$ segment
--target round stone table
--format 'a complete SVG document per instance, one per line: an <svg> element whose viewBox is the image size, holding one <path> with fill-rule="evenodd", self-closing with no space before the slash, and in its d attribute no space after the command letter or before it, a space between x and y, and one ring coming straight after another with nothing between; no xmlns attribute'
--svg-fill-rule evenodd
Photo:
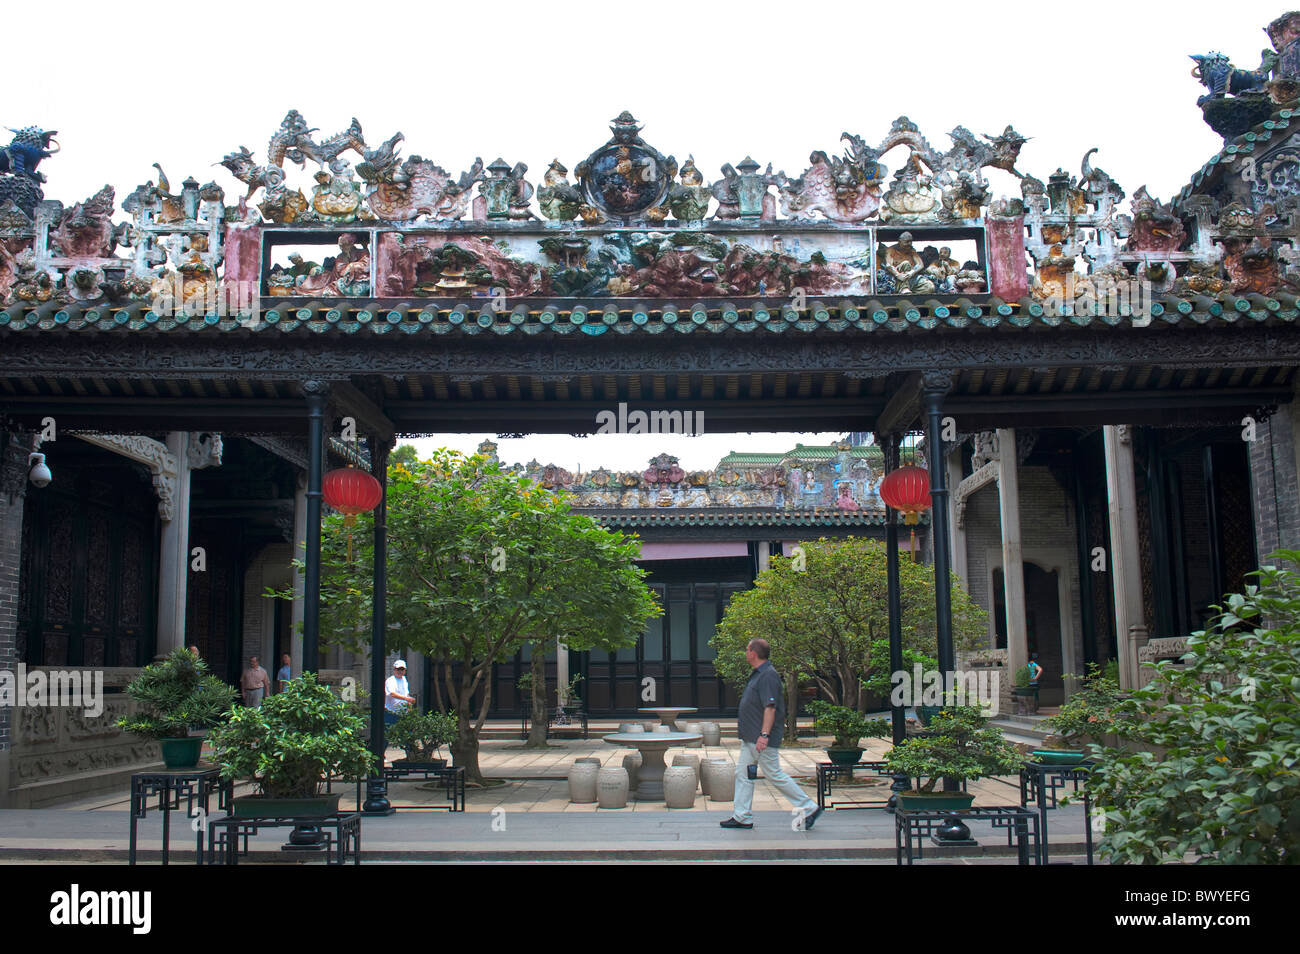
<svg viewBox="0 0 1300 954"><path fill-rule="evenodd" d="M662 724L668 725L670 729L674 728L674 723L677 717L698 712L698 708L690 707L642 707L637 710L638 712L653 713L659 718Z"/></svg>
<svg viewBox="0 0 1300 954"><path fill-rule="evenodd" d="M610 744L637 749L641 753L643 761L638 774L638 785L633 796L639 800L652 801L663 801L665 797L663 783L665 768L664 754L669 748L703 740L701 734L676 732L662 733L615 733L603 736L604 741Z"/></svg>

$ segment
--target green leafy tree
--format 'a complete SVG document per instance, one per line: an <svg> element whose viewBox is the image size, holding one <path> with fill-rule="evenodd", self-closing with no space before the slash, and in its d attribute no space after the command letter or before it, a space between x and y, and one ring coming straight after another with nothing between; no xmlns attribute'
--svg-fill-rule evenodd
<svg viewBox="0 0 1300 954"><path fill-rule="evenodd" d="M1115 733L1127 741L1163 748L1165 754L1095 746L1100 761L1088 784L1095 805L1105 813L1106 831L1099 850L1114 862L1143 863L1181 862L1190 857L1202 863L1247 864L1299 864L1300 856L1300 575L1285 566L1266 566L1257 571L1258 583L1228 597L1208 629L1191 635L1181 663L1159 662L1154 680L1115 708ZM1300 565L1300 550L1275 552L1271 558Z"/></svg>
<svg viewBox="0 0 1300 954"><path fill-rule="evenodd" d="M886 549L882 542L851 538L801 543L803 553L789 558L773 557L771 567L757 577L754 588L734 595L711 643L717 653L716 668L739 691L751 674L743 653L748 640L761 636L772 645L772 664L787 678L789 687L797 682L814 682L828 701L864 712L869 698L863 682L883 672L888 686L888 618ZM899 560L903 644L912 659L926 661L937 652L932 568L906 559ZM987 631L987 614L971 600L954 575L951 587L954 644L959 650L979 646Z"/></svg>
<svg viewBox="0 0 1300 954"><path fill-rule="evenodd" d="M389 462L390 466L399 464L405 467L410 467L418 462L418 453L414 445L408 444L400 444L390 454Z"/></svg>
<svg viewBox="0 0 1300 954"><path fill-rule="evenodd" d="M393 465L389 471L387 526L389 543L386 615L390 625L387 648L421 652L434 667L434 707L454 713L458 731L449 748L470 781L482 782L477 743L492 700L491 665L511 659L528 642L550 645L558 636L573 650L599 649L610 651L636 644L647 619L661 612L635 563L640 551L634 538L603 529L591 518L573 513L567 500L485 458L440 450L428 461ZM365 514L357 522L353 563L347 563L340 527L327 525L322 551L322 637L361 653L369 644L373 517Z"/></svg>

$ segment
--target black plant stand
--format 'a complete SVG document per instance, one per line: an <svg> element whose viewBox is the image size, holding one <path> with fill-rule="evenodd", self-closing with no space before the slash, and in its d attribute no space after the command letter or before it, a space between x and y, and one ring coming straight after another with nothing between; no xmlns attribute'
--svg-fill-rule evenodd
<svg viewBox="0 0 1300 954"><path fill-rule="evenodd" d="M1093 766L1091 762L1085 762L1073 765L1057 765L1042 763L1028 763L1020 770L1020 804L1025 807L1034 801L1040 820L1041 828L1041 839L1038 846L1038 864L1043 865L1049 864L1048 810L1057 808L1057 791L1069 784L1074 792L1080 792L1079 783L1088 780ZM1087 862L1090 866L1094 864L1090 798L1083 788L1084 828Z"/></svg>
<svg viewBox="0 0 1300 954"><path fill-rule="evenodd" d="M361 837L361 812L337 812L326 816L304 817L238 817L230 815L210 821L208 825L209 835L207 857L207 864L237 865L239 856L249 853L249 839L265 828L312 828L320 831L320 846L325 852L326 864L345 865L350 859L353 865L360 865ZM293 850L292 846L285 845L280 850Z"/></svg>
<svg viewBox="0 0 1300 954"><path fill-rule="evenodd" d="M843 778L852 779L855 771L860 769L873 772L878 776L892 778L893 774L884 761L861 761L851 764L842 764L827 762L820 762L816 764L817 778L817 802L819 808L833 808L838 810L880 809L887 808L890 799L876 800L866 800L859 802L831 802L826 800L832 795L832 784L835 780Z"/></svg>
<svg viewBox="0 0 1300 954"><path fill-rule="evenodd" d="M964 823L974 821L988 821L994 830L1006 830L1008 847L1015 841L1019 865L1029 865L1031 857L1037 862L1039 857L1039 814L1023 806L986 806L977 808L957 810L895 810L896 838L896 864L913 864L914 860L923 858L922 842L925 836L930 835L947 824L949 819L955 818ZM1028 842L1031 838L1033 845L1032 855Z"/></svg>
<svg viewBox="0 0 1300 954"><path fill-rule="evenodd" d="M390 803L387 810L375 817L382 817L402 811L435 811L462 812L466 810L466 794L465 771L461 766L434 767L422 762L411 765L388 765L383 768L380 776L386 785L403 781L442 781L445 798L449 801L449 805L397 806ZM355 779L357 806L362 806L362 779ZM334 777L326 779L326 791L331 793Z"/></svg>
<svg viewBox="0 0 1300 954"><path fill-rule="evenodd" d="M465 771L463 766L450 766L439 768L417 765L411 766L387 766L384 770L384 777L388 782L420 780L440 780L443 784L444 795L449 801L450 805L402 806L401 811L433 811L446 810L450 812L464 812L466 801ZM394 812L399 809L394 805Z"/></svg>
<svg viewBox="0 0 1300 954"><path fill-rule="evenodd" d="M130 814L130 834L127 864L135 866L137 858L138 821L146 817L150 798L158 796L157 810L163 815L162 864L169 864L170 816L173 811L180 811L182 799L187 820L195 817L196 809L201 820L197 827L195 864L202 864L205 831L211 795L218 795L217 811L228 811L233 793L233 781L220 778L218 767L201 764L193 768L136 773L131 776Z"/></svg>

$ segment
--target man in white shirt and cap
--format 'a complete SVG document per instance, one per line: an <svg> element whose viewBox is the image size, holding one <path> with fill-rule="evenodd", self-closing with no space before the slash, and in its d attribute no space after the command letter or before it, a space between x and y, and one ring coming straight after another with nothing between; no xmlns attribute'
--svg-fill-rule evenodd
<svg viewBox="0 0 1300 954"><path fill-rule="evenodd" d="M410 693L406 672L406 664L404 660L398 658L393 665L393 674L385 682L385 726L393 725L408 705L414 705L416 700Z"/></svg>

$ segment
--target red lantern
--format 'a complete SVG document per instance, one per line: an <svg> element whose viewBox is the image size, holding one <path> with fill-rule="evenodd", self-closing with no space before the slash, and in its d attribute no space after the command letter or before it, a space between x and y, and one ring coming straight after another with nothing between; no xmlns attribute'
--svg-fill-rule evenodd
<svg viewBox="0 0 1300 954"><path fill-rule="evenodd" d="M378 481L369 473L350 467L332 470L322 478L322 494L325 501L332 508L346 515L344 523L348 529L348 559L350 564L352 557L352 537L351 528L355 523L357 514L373 510L382 501L383 491Z"/></svg>
<svg viewBox="0 0 1300 954"><path fill-rule="evenodd" d="M928 473L925 469L910 465L896 469L887 475L880 485L879 494L886 504L904 514L904 522L909 525L917 524L920 512L931 509Z"/></svg>

